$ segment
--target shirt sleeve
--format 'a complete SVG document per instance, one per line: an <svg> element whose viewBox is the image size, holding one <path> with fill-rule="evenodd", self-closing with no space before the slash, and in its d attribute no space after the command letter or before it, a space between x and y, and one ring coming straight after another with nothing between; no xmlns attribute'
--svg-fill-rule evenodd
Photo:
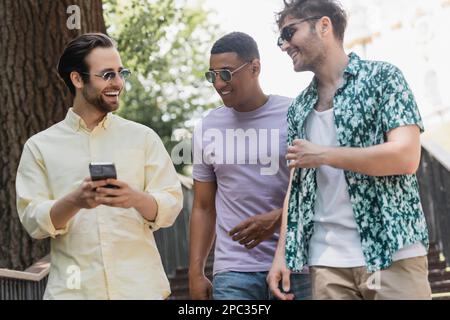
<svg viewBox="0 0 450 320"><path fill-rule="evenodd" d="M418 107L413 94L401 71L396 66L391 66L386 71L386 76L382 77L383 81L383 89L381 103L381 112L382 130L386 133L395 128L408 125L417 125L422 133L424 128Z"/></svg>
<svg viewBox="0 0 450 320"><path fill-rule="evenodd" d="M296 121L295 122L296 116L295 118L296 107L296 103L292 103L289 107L288 109L287 116L287 122L288 126L287 131L287 146L291 146L294 140L298 138L298 125Z"/></svg>
<svg viewBox="0 0 450 320"><path fill-rule="evenodd" d="M213 164L207 162L205 158L205 152L204 138L203 140L204 135L201 123L195 127L194 132L192 139L193 151L193 160L194 158L193 167L193 178L198 181L205 182L211 182L216 180Z"/></svg>
<svg viewBox="0 0 450 320"><path fill-rule="evenodd" d="M158 135L153 130L146 136L149 140L146 152L145 177L145 191L153 196L157 203L158 209L156 217L154 221L149 222L150 228L154 231L162 228L171 226L175 221L182 208L183 200L182 188L175 169L170 157Z"/></svg>
<svg viewBox="0 0 450 320"><path fill-rule="evenodd" d="M50 211L56 201L53 197L49 185L46 167L41 155L36 145L29 140L25 145L18 168L16 179L16 201L19 218L24 227L30 236L36 239L43 239L49 237L55 238L56 236L67 233L68 230L67 225L64 229L56 230L51 220Z"/></svg>

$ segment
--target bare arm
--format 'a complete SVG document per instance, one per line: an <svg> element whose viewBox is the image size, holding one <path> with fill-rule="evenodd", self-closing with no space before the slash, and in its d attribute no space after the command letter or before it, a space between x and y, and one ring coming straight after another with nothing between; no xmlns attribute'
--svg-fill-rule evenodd
<svg viewBox="0 0 450 320"><path fill-rule="evenodd" d="M291 294L282 293L279 287L280 280L282 283L283 291L288 292L290 288L290 271L287 267L285 261L285 246L287 227L288 207L294 170L295 169L291 169L288 190L286 194L283 206L281 218L281 224L278 243L272 266L267 277L267 281L270 289L275 296L279 299L284 300L291 300L295 297Z"/></svg>
<svg viewBox="0 0 450 320"><path fill-rule="evenodd" d="M409 125L396 128L387 133L387 142L382 144L363 148L337 147L328 147L316 145L304 140L295 140L293 145L288 148L287 160L292 160L290 165L291 167L310 168L326 165L371 176L386 176L393 175L414 174L419 166L421 150L420 139L420 129L415 125Z"/></svg>
<svg viewBox="0 0 450 320"><path fill-rule="evenodd" d="M215 208L216 182L206 182L194 181L194 198L192 212L190 222L190 263L189 272L190 294L193 299L207 299L211 298L212 291L212 287L209 281L205 276L204 271L207 257L213 244L215 236L215 230L216 212Z"/></svg>
<svg viewBox="0 0 450 320"><path fill-rule="evenodd" d="M285 241L286 239L287 225L288 207L291 190L292 181L294 172L294 169L291 169L290 173L290 177L288 189L284 201L281 216L281 223L279 235L279 239L277 247L277 253L281 254L284 259L285 251Z"/></svg>

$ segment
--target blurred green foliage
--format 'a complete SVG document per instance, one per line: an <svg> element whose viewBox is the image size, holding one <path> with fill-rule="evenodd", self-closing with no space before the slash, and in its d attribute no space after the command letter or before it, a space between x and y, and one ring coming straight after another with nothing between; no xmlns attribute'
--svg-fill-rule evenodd
<svg viewBox="0 0 450 320"><path fill-rule="evenodd" d="M169 153L177 142L173 138L173 132L182 132L187 133L192 131L192 119L200 117L205 110L217 105L218 99L212 88L204 79L204 73L209 67L209 51L217 36L219 27L208 19L208 13L202 7L201 1L193 5L193 1L181 0L146 0L104 0L104 15L109 35L115 39L124 65L132 70L133 74L127 84L118 114L128 119L147 125L157 132L162 139ZM177 166L177 170L181 170L183 166Z"/></svg>

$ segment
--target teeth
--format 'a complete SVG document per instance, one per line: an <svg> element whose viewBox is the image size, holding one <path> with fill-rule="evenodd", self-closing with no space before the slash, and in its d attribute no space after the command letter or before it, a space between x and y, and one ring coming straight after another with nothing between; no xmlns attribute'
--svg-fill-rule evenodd
<svg viewBox="0 0 450 320"><path fill-rule="evenodd" d="M222 91L221 94L223 95L227 95L231 93L231 91Z"/></svg>
<svg viewBox="0 0 450 320"><path fill-rule="evenodd" d="M110 96L116 96L120 93L118 91L114 91L112 92L105 92L105 95Z"/></svg>

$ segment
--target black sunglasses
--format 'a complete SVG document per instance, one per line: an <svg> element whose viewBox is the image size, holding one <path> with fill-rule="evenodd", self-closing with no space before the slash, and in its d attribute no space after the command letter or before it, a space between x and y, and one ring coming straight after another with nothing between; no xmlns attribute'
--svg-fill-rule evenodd
<svg viewBox="0 0 450 320"><path fill-rule="evenodd" d="M115 71L106 71L100 74L92 74L94 75L101 78L106 81L109 81L114 80L117 74ZM118 72L119 76L123 79L127 79L131 75L131 71L128 69L122 69L122 70ZM90 73L82 72L83 74L90 75Z"/></svg>
<svg viewBox="0 0 450 320"><path fill-rule="evenodd" d="M293 27L293 26L304 22L310 20L319 19L323 17L315 16L314 17L310 17L298 20L298 21L288 25L282 28L280 34L277 41L277 44L280 48L284 43L285 41L290 42L297 29Z"/></svg>
<svg viewBox="0 0 450 320"><path fill-rule="evenodd" d="M225 82L231 82L232 78L232 75L247 65L250 62L247 62L240 66L236 69L232 71L225 69L211 70L205 73L206 80L211 83L214 84L216 80L217 75L219 75L221 79Z"/></svg>

